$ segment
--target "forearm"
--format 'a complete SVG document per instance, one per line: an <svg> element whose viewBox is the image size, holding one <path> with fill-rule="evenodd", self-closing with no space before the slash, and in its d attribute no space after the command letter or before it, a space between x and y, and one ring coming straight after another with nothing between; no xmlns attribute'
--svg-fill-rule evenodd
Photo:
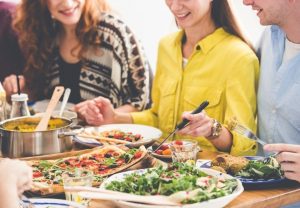
<svg viewBox="0 0 300 208"><path fill-rule="evenodd" d="M133 123L133 120L131 114L130 116L130 112L137 112L138 110L131 105L130 104L126 104L126 105L121 106L115 109L115 113L113 121L113 123Z"/></svg>
<svg viewBox="0 0 300 208"><path fill-rule="evenodd" d="M124 105L123 105L115 109L115 111L119 113L119 112L122 113L127 113L125 112L129 113L132 112L136 112L139 110L137 109L131 105L130 104L126 104Z"/></svg>
<svg viewBox="0 0 300 208"><path fill-rule="evenodd" d="M222 127L222 130L219 136L215 138L206 138L211 141L211 142L219 151L226 152L230 152L232 144L233 144L233 140L232 135L228 129L224 127Z"/></svg>
<svg viewBox="0 0 300 208"><path fill-rule="evenodd" d="M115 112L115 114L114 114L112 123L125 123L129 124L133 123L133 121L132 117L130 113L122 112Z"/></svg>

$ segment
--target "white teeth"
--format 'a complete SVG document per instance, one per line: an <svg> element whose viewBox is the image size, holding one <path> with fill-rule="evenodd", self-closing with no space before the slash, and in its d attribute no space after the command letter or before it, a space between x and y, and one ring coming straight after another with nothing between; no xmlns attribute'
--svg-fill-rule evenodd
<svg viewBox="0 0 300 208"><path fill-rule="evenodd" d="M181 18L186 16L188 14L180 14L176 15L177 17Z"/></svg>

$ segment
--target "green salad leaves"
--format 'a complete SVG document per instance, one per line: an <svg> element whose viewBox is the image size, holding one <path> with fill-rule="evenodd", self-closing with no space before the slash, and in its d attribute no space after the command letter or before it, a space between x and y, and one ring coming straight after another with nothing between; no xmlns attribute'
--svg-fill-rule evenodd
<svg viewBox="0 0 300 208"><path fill-rule="evenodd" d="M255 180L260 179L277 179L282 178L283 174L283 173L280 169L280 165L274 157L268 157L267 159L261 160L250 160L246 167L240 171L234 176L240 176L246 178L250 178Z"/></svg>
<svg viewBox="0 0 300 208"><path fill-rule="evenodd" d="M148 169L145 173L141 174L135 173L126 175L123 181L113 181L106 185L106 189L140 195L164 195L169 196L184 204L196 203L228 195L232 193L236 188L238 184L236 179L224 179L211 176L190 165L183 163L172 163L166 170L162 167Z"/></svg>

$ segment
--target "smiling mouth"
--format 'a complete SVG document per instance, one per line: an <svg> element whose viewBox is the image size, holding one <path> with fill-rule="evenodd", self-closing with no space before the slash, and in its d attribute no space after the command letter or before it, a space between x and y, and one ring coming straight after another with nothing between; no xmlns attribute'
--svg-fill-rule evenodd
<svg viewBox="0 0 300 208"><path fill-rule="evenodd" d="M181 20L182 19L186 18L190 13L187 13L183 14L177 14L175 15L177 19Z"/></svg>
<svg viewBox="0 0 300 208"><path fill-rule="evenodd" d="M68 16L70 16L74 14L78 7L77 5L76 7L69 9L61 11L59 12L62 14Z"/></svg>
<svg viewBox="0 0 300 208"><path fill-rule="evenodd" d="M257 15L259 15L262 11L262 9L258 10L257 11Z"/></svg>
<svg viewBox="0 0 300 208"><path fill-rule="evenodd" d="M259 15L263 10L259 8L255 7L251 8L255 11L256 11L256 14Z"/></svg>

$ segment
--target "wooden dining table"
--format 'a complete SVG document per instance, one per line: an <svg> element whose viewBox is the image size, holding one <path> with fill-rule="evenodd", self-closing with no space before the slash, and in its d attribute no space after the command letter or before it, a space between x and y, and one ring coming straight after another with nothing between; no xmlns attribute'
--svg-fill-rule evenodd
<svg viewBox="0 0 300 208"><path fill-rule="evenodd" d="M226 208L269 208L271 207L274 208L281 207L285 205L292 204L298 202L298 200L300 204L300 183L294 181L284 184L280 184L280 186L271 188L267 188L259 187L259 189L253 189L249 190L245 189L243 193L226 206ZM91 200L89 208L118 208L118 206L111 202L98 200ZM209 160L217 156L219 153L204 150L198 153L198 159Z"/></svg>
<svg viewBox="0 0 300 208"><path fill-rule="evenodd" d="M259 187L258 189L253 189L249 190L245 189L239 196L226 206L226 208L268 208L270 207L274 208L281 207L285 205L292 204L298 202L300 203L300 183L295 181L291 181L285 184L284 183L279 186L274 187L270 188ZM95 200L91 200L88 208L119 208L114 203L109 201ZM198 159L203 160L210 160L216 157L220 153L203 150L198 153ZM150 167L157 163L162 163L161 161L151 157L149 155L147 161L143 161L148 165L136 165L136 167L132 167L131 169ZM21 158L26 160L35 159L53 159L52 156L40 156L41 157L25 158ZM78 148L76 148L68 154L79 153ZM66 156L66 153L61 153L53 156L55 158L61 154ZM80 153L84 153L90 150L81 150Z"/></svg>

